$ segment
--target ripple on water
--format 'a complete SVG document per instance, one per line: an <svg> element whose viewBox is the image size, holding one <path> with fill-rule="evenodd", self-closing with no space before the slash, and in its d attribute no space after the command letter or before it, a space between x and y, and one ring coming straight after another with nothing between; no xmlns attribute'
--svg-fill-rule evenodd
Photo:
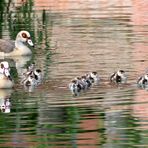
<svg viewBox="0 0 148 148"><path fill-rule="evenodd" d="M1 37L5 39L14 39L19 30L29 30L32 34L35 45L33 52L33 56L28 58L23 57L10 59L13 75L16 81L16 87L9 95L4 93L0 97L2 104L7 96L10 102L10 113L1 112L0 133L0 147L25 147L58 147L62 148L81 147L89 148L134 147L148 147L147 132L147 117L148 111L147 90L137 88L136 83L138 77L146 71L148 62L147 61L148 54L147 49L147 26L148 22L147 13L147 2L135 1L132 3L128 0L122 2L118 0L106 2L104 1L70 1L46 1L42 0L42 2L34 0L33 3L24 1L19 3L10 1L9 4L0 3L2 13L1 18ZM42 84L31 92L23 89L19 84L20 76L27 65L34 61L43 71L44 79ZM100 85L94 86L85 92L81 92L78 96L73 96L69 90L68 85L72 78L82 75L91 71L97 71L101 79ZM110 74L119 69L123 69L127 72L128 78L128 85L113 86L108 83Z"/></svg>

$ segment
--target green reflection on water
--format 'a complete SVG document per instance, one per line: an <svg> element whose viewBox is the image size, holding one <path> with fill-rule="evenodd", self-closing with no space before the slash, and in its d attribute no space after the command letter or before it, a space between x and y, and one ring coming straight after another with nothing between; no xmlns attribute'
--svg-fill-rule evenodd
<svg viewBox="0 0 148 148"><path fill-rule="evenodd" d="M115 115L110 118L105 118L106 111L95 111L89 108L73 107L68 107L58 108L52 111L48 105L47 110L45 108L41 110L39 105L41 101L40 99L36 100L38 97L29 96L29 94L19 90L19 92L14 92L11 97L12 97L12 113L8 114L1 114L0 119L0 128L1 126L0 134L3 135L13 134L11 135L20 134L30 137L26 141L32 142L36 142L38 145L33 147L52 147L56 146L75 147L79 147L78 140L77 136L82 133L90 133L94 132L99 133L98 140L97 146L104 147L105 143L109 148L112 148L108 146L117 147L123 147L127 146L133 148L143 143L147 144L147 137L144 137L143 134L147 135L147 130L144 131L136 129L141 125L138 125L136 120L129 114L127 114L123 117L119 117ZM50 49L52 48L51 43L52 31L54 24L53 16L52 12L43 10L44 11L40 11L41 17L41 23L39 27L37 26L35 31L35 26L37 22L35 20L37 16L33 10L33 0L29 0L20 7L16 8L16 10L12 12L9 8L12 2L11 0L7 5L4 0L1 0L0 5L0 36L2 36L4 29L3 27L6 26L5 21L9 22L8 23L8 30L12 39L15 39L16 34L22 29L29 30L31 33L35 42L41 53L44 57L44 65L45 79L48 79L49 73L49 69L51 62L51 53ZM115 32L116 27L120 27L122 25L125 29L125 26L117 19L104 18L102 25L100 20L95 20L95 31L93 31L94 35L94 39L99 38L98 35L103 36L105 40L106 38L111 39L117 40L118 38L115 33L121 35L122 31L120 29ZM73 33L78 34L75 29L76 26L81 29L81 26L85 28L83 32L79 32L80 36L86 35L87 36L86 32L89 26L88 23L88 18L84 19L78 18L74 18L71 22L70 26ZM89 115L91 116L90 120L96 118L98 123L102 122L102 126L98 125L96 129L90 130L85 130L80 127L81 122L89 118L82 115ZM117 122L117 125L113 125L115 128L114 132L118 133L120 137L111 137L106 131L111 129L112 125L105 126L104 120L110 121ZM33 48L33 58L26 64L29 64L33 61L37 60L38 56L36 54L41 55ZM108 28L112 27L110 32L104 31L100 29L97 33L96 29L99 25ZM18 78L16 70L12 68L13 76ZM8 138L1 138L0 141L1 143L5 142ZM126 26L129 28L125 34L131 33L131 27ZM44 119L42 125L38 120L43 118ZM125 93L127 95L130 95L126 92L120 95L122 99ZM130 21L131 20L124 20L125 24ZM40 46L44 43L45 47L43 48ZM94 117L94 112L98 114L98 115ZM124 103L120 103L123 105L129 105ZM43 117L40 117L40 114L43 114ZM53 15L57 16L60 14L55 14ZM35 135L35 137L31 137L31 135ZM52 123L52 120L57 121ZM14 140L21 140L19 138ZM109 138L116 138L110 140ZM53 113L57 112L57 115ZM54 115L51 117L51 113ZM114 117L117 117L114 121ZM120 96L117 98L120 99ZM57 23L61 23L60 21ZM99 31L101 32L99 35Z"/></svg>

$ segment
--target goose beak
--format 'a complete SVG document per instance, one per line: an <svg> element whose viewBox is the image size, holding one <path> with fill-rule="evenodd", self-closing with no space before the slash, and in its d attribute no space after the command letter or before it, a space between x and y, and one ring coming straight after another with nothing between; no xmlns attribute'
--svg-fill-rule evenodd
<svg viewBox="0 0 148 148"><path fill-rule="evenodd" d="M27 42L30 46L34 47L34 45L31 39L28 39Z"/></svg>

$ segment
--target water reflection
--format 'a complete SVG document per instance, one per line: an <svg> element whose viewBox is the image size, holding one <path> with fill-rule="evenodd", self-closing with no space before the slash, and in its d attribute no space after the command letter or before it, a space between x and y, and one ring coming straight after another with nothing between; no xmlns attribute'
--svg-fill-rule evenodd
<svg viewBox="0 0 148 148"><path fill-rule="evenodd" d="M33 56L20 56L22 57L16 56L18 57L13 57L13 59L15 62L15 66L17 70L18 75L21 76L23 76L21 75L25 72L27 63L29 63L32 57Z"/></svg>
<svg viewBox="0 0 148 148"><path fill-rule="evenodd" d="M29 30L33 36L36 48L32 49L33 55L31 58L9 59L14 65L13 73L16 79L16 86L15 90L11 95L11 102L12 106L10 114L1 114L0 133L0 147L65 147L96 148L100 147L104 148L119 147L139 147L148 146L147 137L147 91L137 88L136 81L141 71L147 68L147 24L148 20L147 9L147 1L129 0L122 1L118 0L108 1L104 0L100 1L92 0L80 1L76 0L58 1L37 0L23 1L20 0L7 3L0 3L1 13L0 24L1 22L0 33L1 37L5 39L14 39L18 31L23 30ZM88 72L89 71L97 71L102 79L100 85L93 87L86 92L76 97L72 96L67 86L72 78ZM44 76L44 82L32 92L24 91L19 84L20 77L27 65L33 61L43 70ZM108 84L110 74L118 69L123 69L128 72L128 81L127 85L121 86L113 86Z"/></svg>
<svg viewBox="0 0 148 148"><path fill-rule="evenodd" d="M11 101L10 103L11 97L11 93L14 92L10 89L1 89L0 92L0 106L1 112L6 113L10 113L11 109Z"/></svg>

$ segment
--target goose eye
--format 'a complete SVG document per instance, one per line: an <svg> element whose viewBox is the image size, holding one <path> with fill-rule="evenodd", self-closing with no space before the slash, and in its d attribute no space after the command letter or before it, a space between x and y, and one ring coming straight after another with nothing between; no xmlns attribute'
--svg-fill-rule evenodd
<svg viewBox="0 0 148 148"><path fill-rule="evenodd" d="M25 38L27 38L27 34L26 33L22 33L22 37Z"/></svg>

